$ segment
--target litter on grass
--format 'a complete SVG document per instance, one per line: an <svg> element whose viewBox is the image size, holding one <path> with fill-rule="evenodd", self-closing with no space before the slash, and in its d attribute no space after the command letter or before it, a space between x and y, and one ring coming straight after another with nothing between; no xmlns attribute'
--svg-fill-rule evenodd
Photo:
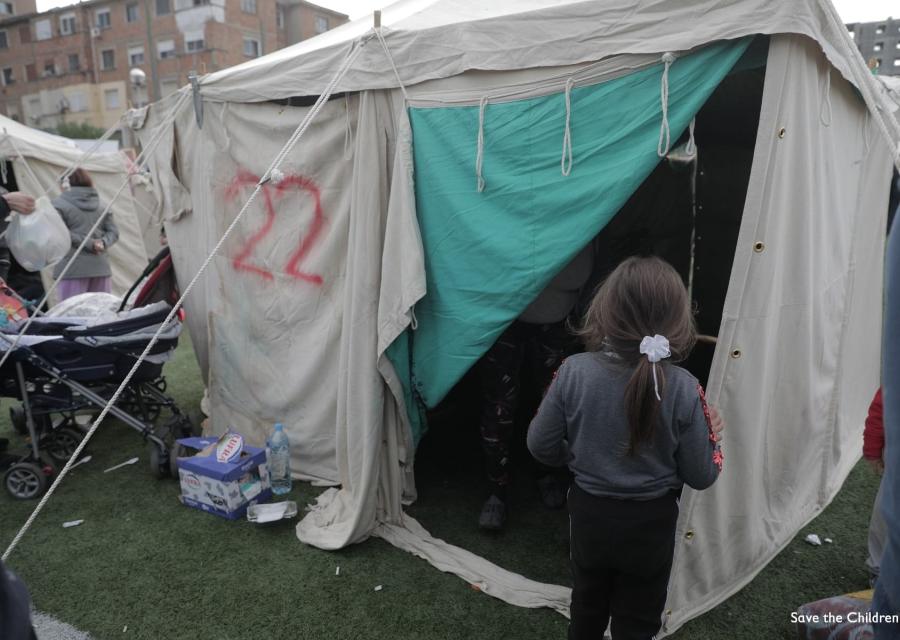
<svg viewBox="0 0 900 640"><path fill-rule="evenodd" d="M377 585L374 589L375 592L381 591L383 588L383 586L381 585Z"/></svg>
<svg viewBox="0 0 900 640"><path fill-rule="evenodd" d="M834 541L830 538L826 538L825 537L824 542L828 544L832 544L833 542Z"/></svg>
<svg viewBox="0 0 900 640"><path fill-rule="evenodd" d="M809 544L815 546L822 546L822 541L818 535L814 534L810 534L805 537L805 541Z"/></svg>
<svg viewBox="0 0 900 640"><path fill-rule="evenodd" d="M338 576L340 575L340 568L338 565L336 568L335 575Z"/></svg>
<svg viewBox="0 0 900 640"><path fill-rule="evenodd" d="M124 462L104 470L104 474L129 465L133 465L139 461L139 457L134 457Z"/></svg>
<svg viewBox="0 0 900 640"><path fill-rule="evenodd" d="M92 456L88 455L73 464L71 468L74 468L80 465L84 464L88 462L92 459Z"/></svg>
<svg viewBox="0 0 900 640"><path fill-rule="evenodd" d="M77 526L83 523L84 522L83 518L78 520L68 521L63 523L62 527L65 528L69 528Z"/></svg>

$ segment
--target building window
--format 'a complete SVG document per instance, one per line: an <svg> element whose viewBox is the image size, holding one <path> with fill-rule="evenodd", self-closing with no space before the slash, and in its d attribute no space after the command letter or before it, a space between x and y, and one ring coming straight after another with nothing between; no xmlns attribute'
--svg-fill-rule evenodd
<svg viewBox="0 0 900 640"><path fill-rule="evenodd" d="M876 29L876 35L880 35L885 33L885 25L879 25Z"/></svg>
<svg viewBox="0 0 900 640"><path fill-rule="evenodd" d="M0 2L0 15L14 15L14 5L10 2Z"/></svg>
<svg viewBox="0 0 900 640"><path fill-rule="evenodd" d="M76 52L76 54L68 54L68 67L70 72L76 72L80 70L80 61L79 56Z"/></svg>
<svg viewBox="0 0 900 640"><path fill-rule="evenodd" d="M82 92L73 92L67 96L69 103L69 108L71 112L83 112L87 111L87 103L85 94Z"/></svg>
<svg viewBox="0 0 900 640"><path fill-rule="evenodd" d="M255 58L261 56L261 49L259 40L245 37L243 40L244 55L248 57Z"/></svg>
<svg viewBox="0 0 900 640"><path fill-rule="evenodd" d="M171 4L170 0L156 0L156 15L158 16L169 15L171 12Z"/></svg>
<svg viewBox="0 0 900 640"><path fill-rule="evenodd" d="M257 14L257 0L241 0L241 8L242 12L250 14Z"/></svg>
<svg viewBox="0 0 900 640"><path fill-rule="evenodd" d="M133 46L128 48L129 65L132 67L139 66L145 62L145 57L144 50L143 46Z"/></svg>
<svg viewBox="0 0 900 640"><path fill-rule="evenodd" d="M285 25L285 14L284 7L280 4L276 6L276 13L277 29L284 29Z"/></svg>
<svg viewBox="0 0 900 640"><path fill-rule="evenodd" d="M12 67L6 67L2 69L2 80L4 85L9 85L14 83L15 81L13 69Z"/></svg>
<svg viewBox="0 0 900 640"><path fill-rule="evenodd" d="M329 22L327 17L317 16L315 18L315 33L320 34L326 32L329 28Z"/></svg>
<svg viewBox="0 0 900 640"><path fill-rule="evenodd" d="M874 44L873 51L876 52L880 52L883 50L884 46L883 42L877 42Z"/></svg>
<svg viewBox="0 0 900 640"><path fill-rule="evenodd" d="M4 49L8 48L8 39L7 32L3 29L0 33L0 49Z"/></svg>
<svg viewBox="0 0 900 640"><path fill-rule="evenodd" d="M900 67L900 58L893 60L893 66L896 67Z"/></svg>
<svg viewBox="0 0 900 640"><path fill-rule="evenodd" d="M121 108L120 105L119 93L118 89L108 89L104 91L105 106L106 110L117 110Z"/></svg>
<svg viewBox="0 0 900 640"><path fill-rule="evenodd" d="M39 97L30 98L27 103L28 119L36 123L39 122L42 116L42 108L41 101Z"/></svg>
<svg viewBox="0 0 900 640"><path fill-rule="evenodd" d="M896 45L896 49L900 50L900 41L898 41Z"/></svg>
<svg viewBox="0 0 900 640"><path fill-rule="evenodd" d="M202 51L205 47L203 31L191 32L185 33L185 50L188 52L195 52Z"/></svg>
<svg viewBox="0 0 900 640"><path fill-rule="evenodd" d="M126 21L129 23L137 22L140 18L139 13L139 8L138 3L134 2L126 5Z"/></svg>
<svg viewBox="0 0 900 640"><path fill-rule="evenodd" d="M19 39L22 44L30 43L32 40L31 35L31 31L30 26L26 24L19 27Z"/></svg>
<svg viewBox="0 0 900 640"><path fill-rule="evenodd" d="M106 8L98 9L95 13L95 24L98 28L102 29L111 28L111 14L110 9Z"/></svg>
<svg viewBox="0 0 900 640"><path fill-rule="evenodd" d="M37 21L34 23L36 40L40 41L50 39L53 35L50 19L43 19Z"/></svg>
<svg viewBox="0 0 900 640"><path fill-rule="evenodd" d="M106 49L101 52L101 70L111 70L115 69L115 49Z"/></svg>
<svg viewBox="0 0 900 640"><path fill-rule="evenodd" d="M43 73L44 77L51 77L56 75L56 68L55 61L51 60L46 62L45 63L45 67Z"/></svg>
<svg viewBox="0 0 900 640"><path fill-rule="evenodd" d="M876 58L875 61L875 69L880 69L882 65L882 59L878 58Z"/></svg>
<svg viewBox="0 0 900 640"><path fill-rule="evenodd" d="M60 16L59 21L60 35L71 35L75 33L76 29L75 13L68 13Z"/></svg>
<svg viewBox="0 0 900 640"><path fill-rule="evenodd" d="M192 3L194 7L205 6L206 6L211 4L211 0L193 0L193 2Z"/></svg>
<svg viewBox="0 0 900 640"><path fill-rule="evenodd" d="M175 45L174 40L168 39L170 40L161 40L157 42L157 50L159 59L175 58Z"/></svg>

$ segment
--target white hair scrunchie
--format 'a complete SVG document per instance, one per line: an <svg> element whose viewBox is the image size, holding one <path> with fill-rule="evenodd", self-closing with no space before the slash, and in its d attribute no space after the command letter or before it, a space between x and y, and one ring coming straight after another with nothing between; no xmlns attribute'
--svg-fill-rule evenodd
<svg viewBox="0 0 900 640"><path fill-rule="evenodd" d="M657 377L656 364L662 360L671 356L669 340L664 336L657 334L653 336L645 336L642 340L639 347L640 353L647 356L648 360L653 366L653 371L654 389L658 400L662 401L658 389L658 381Z"/></svg>

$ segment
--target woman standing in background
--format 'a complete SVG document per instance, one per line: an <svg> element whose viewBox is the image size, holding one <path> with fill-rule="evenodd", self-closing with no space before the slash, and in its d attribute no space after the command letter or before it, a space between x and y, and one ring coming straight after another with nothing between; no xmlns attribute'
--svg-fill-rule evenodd
<svg viewBox="0 0 900 640"><path fill-rule="evenodd" d="M58 285L60 301L85 292L111 292L111 269L106 252L119 238L118 230L109 212L98 226ZM71 235L72 247L67 255L54 269L54 278L59 278L64 267L105 210L105 206L101 204L96 190L88 173L79 167L68 178L70 187L58 198L53 201L53 205L60 213Z"/></svg>

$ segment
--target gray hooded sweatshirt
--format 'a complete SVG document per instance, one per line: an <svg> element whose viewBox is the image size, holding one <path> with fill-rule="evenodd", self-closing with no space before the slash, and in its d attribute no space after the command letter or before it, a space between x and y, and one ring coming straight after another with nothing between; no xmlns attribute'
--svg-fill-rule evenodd
<svg viewBox="0 0 900 640"><path fill-rule="evenodd" d="M54 207L58 210L70 232L72 247L66 257L54 267L54 278L57 278L65 265L105 209L105 205L100 204L96 188L76 186L64 191L61 196L53 201ZM96 278L112 276L108 259L105 253L97 254L94 250L94 240L102 240L107 250L118 240L119 234L110 211L95 231L66 274L64 279L85 278Z"/></svg>

